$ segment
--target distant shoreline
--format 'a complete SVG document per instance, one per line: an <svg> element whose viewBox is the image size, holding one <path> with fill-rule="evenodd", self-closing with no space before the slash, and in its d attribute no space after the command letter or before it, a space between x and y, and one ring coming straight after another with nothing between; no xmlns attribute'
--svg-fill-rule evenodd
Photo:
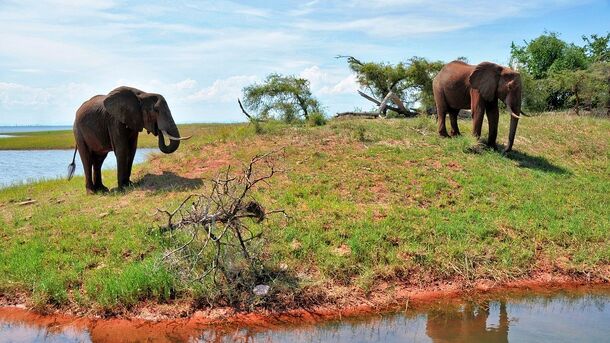
<svg viewBox="0 0 610 343"><path fill-rule="evenodd" d="M0 134L20 133L29 132L55 131L60 131L69 130L73 129L71 125L28 125L24 126L0 126Z"/></svg>

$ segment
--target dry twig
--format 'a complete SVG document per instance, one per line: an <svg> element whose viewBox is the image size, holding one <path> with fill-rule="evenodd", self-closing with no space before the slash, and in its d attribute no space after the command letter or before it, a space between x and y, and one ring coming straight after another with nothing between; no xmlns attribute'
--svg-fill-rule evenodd
<svg viewBox="0 0 610 343"><path fill-rule="evenodd" d="M283 149L274 151L253 157L240 174L232 175L230 167L211 181L211 190L206 194L193 194L184 199L176 209L172 211L158 209L158 213L164 213L167 217L167 226L161 229L163 233L169 233L169 237L175 247L163 256L163 261L169 261L180 275L187 279L200 281L209 276L216 285L222 279L229 283L238 282L237 277L240 273L239 268L246 268L256 272L257 266L257 257L252 255L248 246L254 240L261 237L262 232L256 232L247 221L260 223L270 215L280 213L287 217L283 210L274 210L268 211L258 202L251 197L250 193L260 183L264 183L281 171L275 164L278 156L283 154ZM264 173L258 170L264 168Z"/></svg>

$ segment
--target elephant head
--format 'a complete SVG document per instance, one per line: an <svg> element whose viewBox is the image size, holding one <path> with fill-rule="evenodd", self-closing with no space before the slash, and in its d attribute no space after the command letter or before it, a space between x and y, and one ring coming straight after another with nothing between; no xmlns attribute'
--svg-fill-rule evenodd
<svg viewBox="0 0 610 343"><path fill-rule="evenodd" d="M507 152L511 150L513 145L516 132L521 113L522 85L520 75L518 72L512 69L488 62L483 62L476 66L475 70L470 74L469 79L472 88L477 89L483 99L489 102L499 99L504 102L511 116L510 128L508 142L506 149Z"/></svg>
<svg viewBox="0 0 610 343"><path fill-rule="evenodd" d="M147 93L134 88L126 87L119 87L109 93L104 100L104 106L107 112L119 121L131 129L140 132L144 129L158 137L158 146L161 151L168 154L176 151L180 144L181 140L189 139L190 137L181 137L171 114L170 110L164 97L159 94L151 93ZM170 140L169 145L165 145L164 135Z"/></svg>

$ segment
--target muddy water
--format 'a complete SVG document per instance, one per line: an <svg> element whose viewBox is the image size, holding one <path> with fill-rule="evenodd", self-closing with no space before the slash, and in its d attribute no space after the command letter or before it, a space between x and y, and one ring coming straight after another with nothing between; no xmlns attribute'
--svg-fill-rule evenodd
<svg viewBox="0 0 610 343"><path fill-rule="evenodd" d="M159 322L149 322L138 320L89 320L58 316L42 316L23 310L0 307L0 342L227 342L365 342L580 342L610 342L610 288L541 294L518 294L465 301L440 301L415 309L389 314L310 325L295 325L256 327L242 327L235 325L228 327L209 327L195 319Z"/></svg>

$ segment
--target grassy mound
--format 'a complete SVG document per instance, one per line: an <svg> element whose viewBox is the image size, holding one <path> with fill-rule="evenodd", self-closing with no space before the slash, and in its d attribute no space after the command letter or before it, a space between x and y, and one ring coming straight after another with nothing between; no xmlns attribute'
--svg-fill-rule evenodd
<svg viewBox="0 0 610 343"><path fill-rule="evenodd" d="M421 117L410 120L334 120L322 127L288 127L273 123L263 124L263 133L257 135L251 125L188 125L182 134L195 136L172 155L154 155L148 162L137 167L132 178L138 184L125 193L85 196L84 179L78 177L71 181L55 180L0 190L0 292L9 298L24 293L36 304L117 310L147 300L159 302L181 299L198 305L211 299L208 289L178 281L158 260L168 245L157 229L166 219L155 212L157 208L173 209L188 195L206 190L209 179L230 165L236 168L256 154L285 146L284 172L254 194L259 202L287 210L292 220L273 218L261 224L265 240L263 251L270 265L286 264L295 282L281 289L287 294L321 294L330 301L347 289L365 294L381 283L425 285L440 281L506 280L542 271L554 274L585 275L590 278L610 280L610 121L554 113L521 120L513 152L507 155L478 147L470 134L470 121L459 121L465 136L443 140L436 135L434 119ZM501 116L500 143L507 138L508 117ZM105 182L110 188L116 186L115 172L107 172ZM23 207L17 203L29 198L38 202Z"/></svg>

